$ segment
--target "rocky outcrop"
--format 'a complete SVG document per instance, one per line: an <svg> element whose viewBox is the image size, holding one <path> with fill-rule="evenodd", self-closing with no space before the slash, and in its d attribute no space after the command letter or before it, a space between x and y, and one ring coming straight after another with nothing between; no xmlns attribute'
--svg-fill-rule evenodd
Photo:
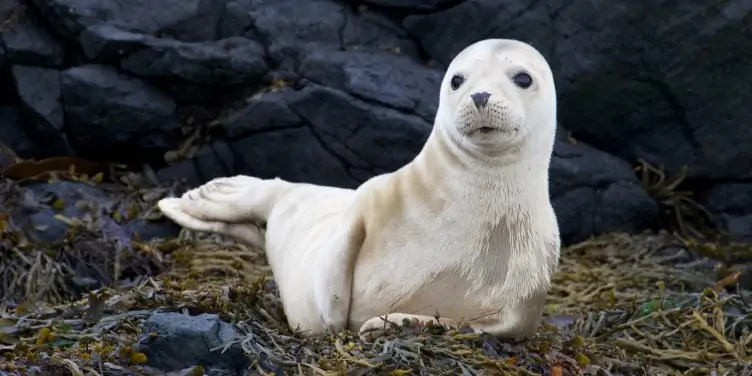
<svg viewBox="0 0 752 376"><path fill-rule="evenodd" d="M752 182L752 133L746 130L752 116L748 87L752 77L750 58L752 4L745 0L731 0L682 6L679 10L667 2L640 2L627 6L606 2L498 2L479 0L363 1L307 0L157 0L148 1L72 0L27 0L10 8L11 0L0 0L0 16L5 18L0 34L0 131L1 141L23 157L77 156L102 161L152 166L161 179L184 178L193 186L214 177L241 173L353 188L375 174L391 171L410 161L420 149L430 131L438 100L437 91L444 67L459 50L478 39L493 37L517 38L533 44L549 59L557 79L561 129L551 164L551 194L566 243L611 231L635 232L657 227L660 208L641 186L632 168L641 158L674 174L687 164L690 185L697 183L718 225L736 233L752 233L752 209L747 188ZM733 204L718 199L727 188L735 192Z"/></svg>

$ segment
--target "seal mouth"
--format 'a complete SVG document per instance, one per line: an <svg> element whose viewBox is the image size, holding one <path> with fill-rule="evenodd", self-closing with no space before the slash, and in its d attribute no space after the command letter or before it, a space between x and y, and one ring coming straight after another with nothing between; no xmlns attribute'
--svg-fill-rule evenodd
<svg viewBox="0 0 752 376"><path fill-rule="evenodd" d="M477 129L481 134L486 134L497 131L500 131L500 129L492 127L484 126Z"/></svg>

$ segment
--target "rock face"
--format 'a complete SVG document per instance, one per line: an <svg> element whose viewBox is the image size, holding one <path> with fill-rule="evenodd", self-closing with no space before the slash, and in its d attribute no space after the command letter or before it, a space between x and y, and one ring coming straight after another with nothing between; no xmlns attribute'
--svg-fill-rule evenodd
<svg viewBox="0 0 752 376"><path fill-rule="evenodd" d="M162 179L181 178L194 185L219 176L245 174L353 188L374 175L395 170L411 160L421 148L431 130L444 66L463 48L476 40L495 37L516 38L533 44L548 58L558 82L560 131L550 169L552 197L566 244L609 231L635 232L657 227L660 208L641 186L633 170L640 158L675 174L686 164L690 175L686 183L710 209L718 226L741 235L752 233L752 133L748 130L752 115L752 1L726 0L677 6L672 2L513 2L481 0L346 0L27 0L0 15L0 138L21 157L77 156L104 161L151 165Z"/></svg>

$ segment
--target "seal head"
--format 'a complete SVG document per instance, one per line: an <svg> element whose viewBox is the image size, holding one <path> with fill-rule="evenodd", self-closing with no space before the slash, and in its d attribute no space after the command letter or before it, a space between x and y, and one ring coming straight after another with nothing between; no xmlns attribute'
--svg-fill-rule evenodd
<svg viewBox="0 0 752 376"><path fill-rule="evenodd" d="M501 152L511 147L520 146L532 132L548 135L554 133L554 129L537 129L538 127L555 128L555 122L551 123L551 114L556 114L556 97L552 72L542 55L530 45L516 40L488 39L476 43L461 51L449 66L443 79L437 120L452 119L439 124L450 138L462 147L480 152L493 153Z"/></svg>

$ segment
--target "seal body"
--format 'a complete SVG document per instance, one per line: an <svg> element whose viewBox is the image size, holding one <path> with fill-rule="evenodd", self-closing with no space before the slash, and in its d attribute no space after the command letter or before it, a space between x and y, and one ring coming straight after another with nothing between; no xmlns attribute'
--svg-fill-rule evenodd
<svg viewBox="0 0 752 376"><path fill-rule="evenodd" d="M442 82L439 107L431 135L416 159L394 172L373 177L354 190L242 176L215 179L177 198L163 199L159 204L165 215L187 228L226 234L266 250L290 326L309 334L323 333L327 328L367 331L384 325L384 320L400 323L405 318L456 324L463 320L477 331L520 340L533 336L538 326L553 273L558 263L560 245L558 224L549 198L548 171L556 127L556 97L552 74L544 58L531 46L515 40L489 39L470 45L452 61Z"/></svg>

